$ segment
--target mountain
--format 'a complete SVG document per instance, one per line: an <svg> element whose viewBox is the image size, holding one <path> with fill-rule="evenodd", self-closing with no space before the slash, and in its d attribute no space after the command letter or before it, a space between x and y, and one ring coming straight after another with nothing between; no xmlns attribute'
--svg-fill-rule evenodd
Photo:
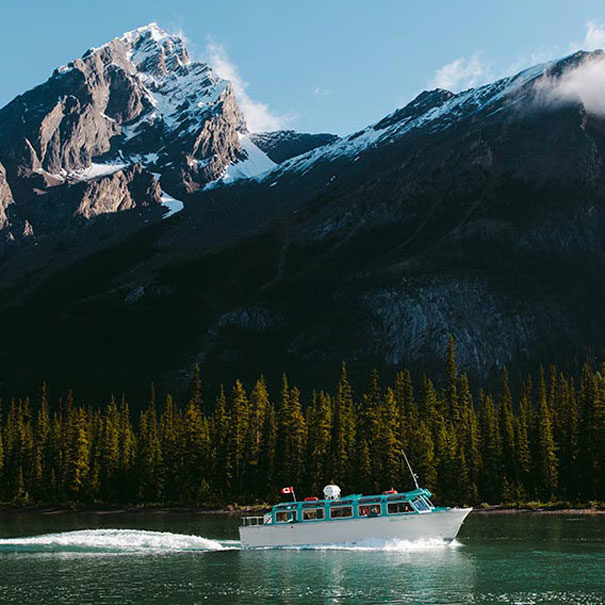
<svg viewBox="0 0 605 605"><path fill-rule="evenodd" d="M0 111L0 253L8 257L3 273L4 288L20 292L34 288L51 273L90 253L116 243L135 232L183 208L181 198L212 183L236 181L270 169L277 165L252 141L230 83L218 77L206 63L191 60L182 37L165 32L154 23L126 33L97 48L90 48L82 57L56 69L47 81L17 97ZM325 135L299 135L306 140L297 147L306 150L326 140ZM289 132L291 148L298 134Z"/></svg>
<svg viewBox="0 0 605 605"><path fill-rule="evenodd" d="M474 377L490 378L505 364L518 379L539 362L580 363L588 351L604 352L605 314L599 302L605 290L604 114L597 92L605 79L604 53L578 53L458 94L443 90L425 91L404 107L346 138L291 132L248 134L230 87L199 64L190 63L177 39L150 25L115 40L55 73L43 88L90 63L121 66L119 96L107 75L101 92L87 96L115 101L80 103L69 123L86 121L65 146L61 127L41 148L42 121L33 136L0 138L6 177L0 171L0 225L12 222L27 184L44 196L63 189L75 191L65 208L82 208L77 217L92 222L82 235L50 246L41 239L5 253L2 265L0 321L11 347L0 352L0 372L6 389L45 379L82 388L132 388L153 379L177 386L185 382L194 363L200 363L209 382L291 371L299 382L331 380L343 358L360 371L375 366L387 372L405 363L413 369L439 368L449 334L456 338L460 365ZM99 217L98 186L85 196L82 188L129 170L161 180L137 188L130 210L115 208ZM184 202L184 210L163 221L161 200L168 192ZM94 139L83 132L105 123L94 113L100 109L115 122ZM116 169L112 174L74 182L70 174ZM180 95L192 77L199 83L203 71L209 82ZM40 149L70 149L83 143L77 155ZM0 134L19 120L0 119ZM202 138L213 150L210 155L194 142ZM130 215L128 230L120 225Z"/></svg>
<svg viewBox="0 0 605 605"><path fill-rule="evenodd" d="M28 235L44 236L50 231L55 235L57 223L72 223L74 217L88 220L101 214L131 210L135 207L160 205L162 196L156 181L175 194L194 191L214 180L227 177L230 165L246 176L250 175L249 155L261 156L261 170L275 165L251 142L230 83L218 77L207 64L191 60L180 36L167 34L154 23L125 34L98 48L91 48L81 58L57 69L46 82L19 96L0 111L0 155L3 164L2 181L7 181L13 193L11 207L3 200L0 227L9 241ZM146 192L145 204L136 203L136 190ZM81 185L92 180L103 184L92 186ZM22 228L26 223L30 226L25 235ZM144 167L143 178L136 166Z"/></svg>

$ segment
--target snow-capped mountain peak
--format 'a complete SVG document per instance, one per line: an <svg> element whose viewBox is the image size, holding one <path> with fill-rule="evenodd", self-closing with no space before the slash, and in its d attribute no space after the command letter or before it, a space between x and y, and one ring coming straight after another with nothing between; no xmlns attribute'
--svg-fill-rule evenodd
<svg viewBox="0 0 605 605"><path fill-rule="evenodd" d="M469 89L456 94L442 89L422 92L408 104L375 123L359 131L281 163L271 172L261 178L273 180L286 172L304 173L317 162L330 162L342 157L354 157L373 147L392 142L409 133L421 129L423 133L433 133L448 129L461 121L499 112L508 107L531 108L544 101L546 89L550 101L559 91L559 85L567 76L595 62L603 61L603 72L605 76L605 62L603 51L586 52L579 51L560 60L536 65L513 75L479 87ZM582 97L582 88L578 86L577 101L587 103ZM567 92L567 100L573 100L572 96Z"/></svg>
<svg viewBox="0 0 605 605"><path fill-rule="evenodd" d="M154 22L121 35L99 47L91 48L79 59L57 69L46 83L20 96L0 111L0 119L5 125L0 131L0 152L20 157L16 161L30 173L40 174L48 181L61 182L69 173L97 174L97 170L86 170L93 164L126 165L140 163L162 176L174 190L193 191L224 176L228 167L260 153L252 141L245 142L250 149L243 150L241 136L246 134L247 128L230 83L217 75L207 63L190 59L183 36L168 33Z"/></svg>

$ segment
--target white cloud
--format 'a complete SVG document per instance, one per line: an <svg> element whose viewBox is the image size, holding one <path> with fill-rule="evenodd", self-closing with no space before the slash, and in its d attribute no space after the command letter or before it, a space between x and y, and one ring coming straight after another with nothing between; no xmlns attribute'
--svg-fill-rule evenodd
<svg viewBox="0 0 605 605"><path fill-rule="evenodd" d="M248 129L253 132L258 132L284 129L293 119L292 115L277 115L273 113L267 104L253 100L246 91L249 85L240 75L236 65L230 60L223 46L210 41L206 49L207 60L212 68L220 77L230 81L232 85L238 102L246 120Z"/></svg>
<svg viewBox="0 0 605 605"><path fill-rule="evenodd" d="M461 57L443 66L437 70L431 83L431 87L436 87L454 91L460 91L486 82L490 79L491 73L490 67L482 62L480 57L480 53L476 53L468 59Z"/></svg>
<svg viewBox="0 0 605 605"><path fill-rule="evenodd" d="M581 43L573 42L569 45L569 51L586 50L590 51L605 48L605 26L589 20L586 24L586 31L584 39Z"/></svg>
<svg viewBox="0 0 605 605"><path fill-rule="evenodd" d="M314 97L318 97L329 96L332 92L328 89L324 89L320 87L317 87L313 89L312 94Z"/></svg>
<svg viewBox="0 0 605 605"><path fill-rule="evenodd" d="M568 70L557 78L544 79L538 82L536 86L539 101L553 103L576 102L581 101L589 113L605 116L605 56L587 56L579 65Z"/></svg>

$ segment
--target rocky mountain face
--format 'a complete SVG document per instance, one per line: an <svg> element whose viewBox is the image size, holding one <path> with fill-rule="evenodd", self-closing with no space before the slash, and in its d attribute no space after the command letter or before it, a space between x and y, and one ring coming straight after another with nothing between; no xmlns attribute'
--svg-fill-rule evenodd
<svg viewBox="0 0 605 605"><path fill-rule="evenodd" d="M181 37L169 34L152 24L123 35L98 48L91 48L79 59L57 69L45 83L17 97L0 111L0 157L3 165L2 180L12 191L15 215L32 225L34 234L41 236L48 233L45 224L66 219L61 208L57 211L54 200L68 198L74 200L67 213L90 219L100 214L132 210L135 205L132 188L149 191L143 207L161 203L158 181L175 195L190 193L224 176L230 164L244 163L250 151L241 143L247 136L246 126L229 82L219 78L206 63L191 60ZM5 216L8 194L3 191L1 230L6 230L9 221ZM14 229L3 239L13 241L21 234ZM100 181L94 185L82 186L82 181Z"/></svg>
<svg viewBox="0 0 605 605"><path fill-rule="evenodd" d="M70 254L80 249L79 263L67 262L25 296L22 291L43 248L47 259L54 251L41 245L8 257L0 267L4 274L0 317L13 348L0 354L0 373L18 385L43 377L74 386L74 376L86 376L87 384L129 389L153 379L181 385L195 362L212 381L291 371L300 383L330 381L342 359L364 372L372 365L389 371L405 363L415 369L440 368L447 337L454 334L462 367L475 376L490 378L505 364L518 379L537 362L579 363L588 351L605 353L605 314L599 301L605 293L605 178L605 110L587 88L605 74L604 53L580 53L456 95L446 90L428 91L373 125L343 138L282 132L250 135L246 130L227 83L214 86L202 125L192 137L213 151L211 160L189 138L191 122L198 125L196 104L172 106L163 94L162 70L194 70L176 41L154 40L155 33L138 31L109 44L128 49L124 72L133 77L103 109L116 133L99 135L96 150L79 167L54 164L54 153L42 153L38 135L25 137L33 151L25 154L37 168L20 172L10 153L1 152L7 178L0 173L0 225L15 224L22 182L35 179L43 196L62 187L73 192L72 219L86 221L96 215L94 237L108 243L102 251L89 245L92 236L69 242ZM180 194L185 210L160 222L162 187ZM129 209L140 227L121 239L106 234ZM100 177L74 179L86 171L113 170ZM147 47L158 44L165 50L150 61ZM114 187L122 192L118 202L107 190ZM174 137L169 150L160 146L167 136ZM178 147L181 164L169 155Z"/></svg>
<svg viewBox="0 0 605 605"><path fill-rule="evenodd" d="M11 190L6 179L6 172L2 164L0 164L0 230L5 229L10 223L8 214L10 205L14 203Z"/></svg>

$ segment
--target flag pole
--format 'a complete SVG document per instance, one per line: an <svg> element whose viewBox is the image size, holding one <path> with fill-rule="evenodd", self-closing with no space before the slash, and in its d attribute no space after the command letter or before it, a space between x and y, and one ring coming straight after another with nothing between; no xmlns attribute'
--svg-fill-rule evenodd
<svg viewBox="0 0 605 605"><path fill-rule="evenodd" d="M294 488L292 487L291 491L293 499L293 501L296 501L295 492Z"/></svg>

